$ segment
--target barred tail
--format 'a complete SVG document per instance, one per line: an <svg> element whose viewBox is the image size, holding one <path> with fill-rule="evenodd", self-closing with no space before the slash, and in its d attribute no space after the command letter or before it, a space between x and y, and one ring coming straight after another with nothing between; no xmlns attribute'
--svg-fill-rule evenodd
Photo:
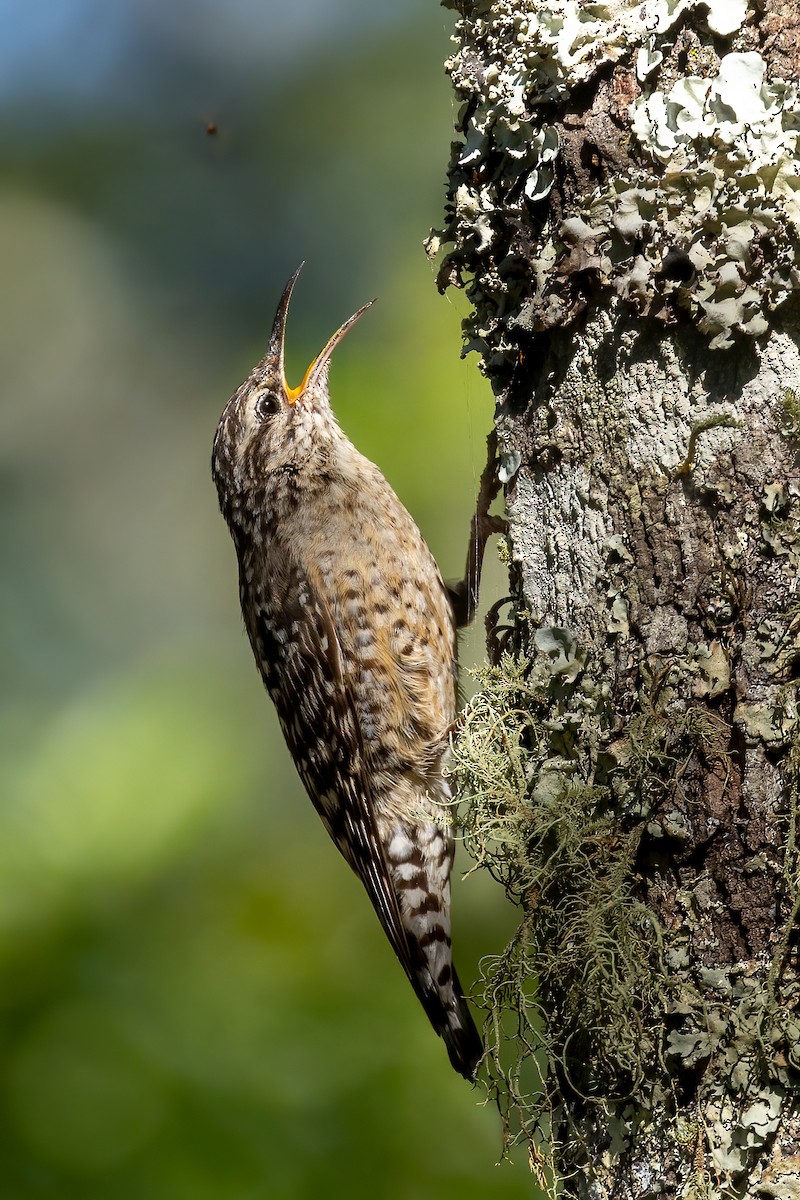
<svg viewBox="0 0 800 1200"><path fill-rule="evenodd" d="M482 1041L471 1015L452 961L450 929L450 891L449 878L453 855L452 841L447 831L433 822L420 826L395 828L387 849L387 857L410 953L403 965L435 1031L444 1040L452 1067L471 1082L483 1053Z"/></svg>
<svg viewBox="0 0 800 1200"><path fill-rule="evenodd" d="M450 1061L454 1069L471 1083L474 1079L478 1065L483 1056L484 1049L481 1037L476 1027L461 988L457 974L453 972L454 1006L445 1010L446 1018L444 1025L436 1030L444 1040Z"/></svg>

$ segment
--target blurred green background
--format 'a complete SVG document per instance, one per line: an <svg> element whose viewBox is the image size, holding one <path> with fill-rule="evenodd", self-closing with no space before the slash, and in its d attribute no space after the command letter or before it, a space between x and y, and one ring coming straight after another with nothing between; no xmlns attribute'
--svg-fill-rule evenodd
<svg viewBox="0 0 800 1200"><path fill-rule="evenodd" d="M443 68L452 22L431 1L121 0L0 0L0 206L2 397L0 408L0 1039L0 1196L5 1200L68 1196L89 1200L245 1200L333 1196L443 1200L530 1195L526 1170L501 1164L497 1115L450 1069L357 884L333 849L296 779L241 628L234 556L209 476L211 439L224 402L263 351L280 288L301 257L307 260L290 316L289 376L296 379L336 325L376 292L381 300L336 355L331 390L341 422L362 450L378 462L417 519L447 575L460 574L492 404L473 362L459 363L459 311L438 295L420 243L440 217L453 112ZM464 982L476 978L480 956L500 950L514 921L498 889L475 875L455 887L457 957ZM490 574L483 607L503 592L500 568ZM480 632L463 651L466 664L481 659Z"/></svg>

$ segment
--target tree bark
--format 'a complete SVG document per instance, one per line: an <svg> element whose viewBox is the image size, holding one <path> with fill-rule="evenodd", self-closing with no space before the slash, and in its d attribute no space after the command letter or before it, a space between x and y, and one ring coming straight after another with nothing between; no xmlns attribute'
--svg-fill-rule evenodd
<svg viewBox="0 0 800 1200"><path fill-rule="evenodd" d="M506 1114L508 1138L525 1138L542 1183L561 1176L564 1195L593 1199L800 1197L800 1032L798 963L800 736L800 398L800 173L798 169L800 10L771 0L654 0L592 4L569 0L463 0L449 71L461 106L450 168L446 228L430 236L429 252L444 250L438 285L465 287L473 305L464 329L495 389L497 433L510 522L511 612L489 628L490 667L454 746L454 772L466 796L465 836L480 863L501 879L522 910L519 935L486 971L490 1088Z"/></svg>

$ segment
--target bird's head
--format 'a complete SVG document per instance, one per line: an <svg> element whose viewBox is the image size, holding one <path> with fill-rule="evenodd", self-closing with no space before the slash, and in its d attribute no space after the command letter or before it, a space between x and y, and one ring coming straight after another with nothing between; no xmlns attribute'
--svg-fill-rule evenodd
<svg viewBox="0 0 800 1200"><path fill-rule="evenodd" d="M292 292L302 267L302 263L286 284L278 305L267 352L227 404L216 431L212 463L212 471L220 493L241 490L264 479L274 472L318 471L324 464L340 432L331 408L328 390L328 371L333 352L349 330L374 301L370 301L343 323L308 367L300 384L293 388L286 380L284 365L285 326Z"/></svg>

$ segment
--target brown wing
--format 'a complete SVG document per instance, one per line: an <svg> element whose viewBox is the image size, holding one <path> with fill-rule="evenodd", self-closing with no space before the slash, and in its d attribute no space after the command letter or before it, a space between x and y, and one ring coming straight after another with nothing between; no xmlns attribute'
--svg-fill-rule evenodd
<svg viewBox="0 0 800 1200"><path fill-rule="evenodd" d="M273 584L269 597L257 596L242 576L242 605L249 636L265 684L276 708L287 744L310 797L338 848L362 881L391 944L409 978L413 980L420 968L419 952L406 933L377 830L370 773L366 763L355 702L344 668L342 649L327 601L287 555L278 572L270 577Z"/></svg>

